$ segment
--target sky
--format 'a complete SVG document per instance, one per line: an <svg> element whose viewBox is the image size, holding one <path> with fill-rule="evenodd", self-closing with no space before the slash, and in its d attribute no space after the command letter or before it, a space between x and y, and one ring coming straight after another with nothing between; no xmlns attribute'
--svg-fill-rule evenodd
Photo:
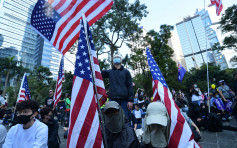
<svg viewBox="0 0 237 148"><path fill-rule="evenodd" d="M141 27L142 26L148 31L152 29L156 30L154 31L159 31L159 29L160 25L165 24L174 26L174 30L173 33L177 35L177 32L175 24L182 21L184 17L189 16L194 16L196 9L203 9L204 7L204 0L140 0L141 4L145 4L147 6L147 10L149 14L139 22ZM215 6L210 7L206 7L210 4L210 0L206 0L205 2L205 6L209 13L212 22L217 22L221 18L221 15L227 7L231 6L234 4L236 4L236 0L224 0L222 1L223 5L223 9L220 15L220 16L216 16L216 10ZM119 51L123 56L130 53L130 52L127 47L123 46ZM220 30L216 29L217 25L216 24L213 28L217 33L219 40L221 41L223 40L223 36L221 34ZM107 58L107 55L104 55L100 58ZM136 0L130 0L130 2L134 2Z"/></svg>

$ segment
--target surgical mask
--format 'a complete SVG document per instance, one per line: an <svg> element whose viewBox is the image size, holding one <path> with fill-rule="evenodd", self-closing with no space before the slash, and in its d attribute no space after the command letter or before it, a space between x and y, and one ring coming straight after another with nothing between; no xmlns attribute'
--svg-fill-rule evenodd
<svg viewBox="0 0 237 148"><path fill-rule="evenodd" d="M114 58L113 61L114 64L120 64L121 63L121 59L119 58Z"/></svg>
<svg viewBox="0 0 237 148"><path fill-rule="evenodd" d="M197 88L197 85L194 85L195 88Z"/></svg>
<svg viewBox="0 0 237 148"><path fill-rule="evenodd" d="M216 95L216 98L219 98L219 95Z"/></svg>
<svg viewBox="0 0 237 148"><path fill-rule="evenodd" d="M31 117L33 114L29 115L21 115L17 116L17 123L21 124L25 124L29 122L30 122L31 118Z"/></svg>

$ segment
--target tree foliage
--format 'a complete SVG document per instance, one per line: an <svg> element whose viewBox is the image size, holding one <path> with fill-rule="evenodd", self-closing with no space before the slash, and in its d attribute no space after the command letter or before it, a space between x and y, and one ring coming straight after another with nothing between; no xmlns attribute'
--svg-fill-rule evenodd
<svg viewBox="0 0 237 148"><path fill-rule="evenodd" d="M187 72L184 77L184 81L183 81L186 87L184 91L189 92L189 90L195 82L201 90L202 92L207 91L208 87L207 86L207 67L206 65L202 65L199 70L194 68ZM233 75L234 73L237 69L228 69L222 70L221 71L220 66L215 66L211 64L208 66L209 76L209 86L210 88L211 84L216 84L214 85L218 86L218 81L221 80L225 80L225 81L231 88L233 85Z"/></svg>
<svg viewBox="0 0 237 148"><path fill-rule="evenodd" d="M229 35L225 37L223 43L225 48L232 48L236 50L237 50L237 6L235 3L234 5L226 9L224 14L222 15L219 28L219 30L220 28L222 33L226 33Z"/></svg>
<svg viewBox="0 0 237 148"><path fill-rule="evenodd" d="M113 56L116 51L118 51L118 49L122 47L123 43L127 41L128 43L132 37L132 32L138 30L138 21L139 21L144 17L146 17L147 13L146 8L147 8L144 4L140 4L140 0L137 0L133 3L129 3L129 0L114 0L114 3L110 11L103 16L100 20L95 23L92 28L93 36L93 38L95 42L95 47L98 52L97 53L99 54L104 53L104 47L105 45L109 47L109 51L106 51L110 54L111 66L112 64Z"/></svg>

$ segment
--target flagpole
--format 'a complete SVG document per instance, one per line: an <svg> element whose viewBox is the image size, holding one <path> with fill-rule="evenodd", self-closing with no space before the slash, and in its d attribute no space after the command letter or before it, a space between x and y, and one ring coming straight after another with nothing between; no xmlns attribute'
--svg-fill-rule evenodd
<svg viewBox="0 0 237 148"><path fill-rule="evenodd" d="M14 111L14 115L15 115L16 107L18 100L19 96L20 98L20 93L21 89L19 89L18 97L17 98ZM20 88L22 88L24 77L25 77L26 73L24 73L24 76L23 76Z"/></svg>
<svg viewBox="0 0 237 148"><path fill-rule="evenodd" d="M206 51L207 65L207 81L208 95L207 97L209 97L209 92L210 94L209 89L209 79L208 64L208 56L207 45L207 41L208 37L206 33L206 17L205 19L205 27L204 25L205 29L206 43ZM210 114L210 98L208 101L208 111ZM204 17L206 15L205 2L205 0L204 1Z"/></svg>
<svg viewBox="0 0 237 148"><path fill-rule="evenodd" d="M82 10L82 19L84 26L85 33L86 37L87 44L89 56L91 69L92 71L92 76L93 84L95 91L96 97L98 108L98 110L100 122L102 125L102 133L103 133L102 135L104 143L104 147L107 148L108 148L106 137L105 128L104 123L102 119L102 114L100 106L100 98L98 97L98 93L97 88L95 84L95 72L93 64L94 65L93 57L91 51L91 47L89 41L87 29L87 24L85 20L86 20L86 18L84 13Z"/></svg>

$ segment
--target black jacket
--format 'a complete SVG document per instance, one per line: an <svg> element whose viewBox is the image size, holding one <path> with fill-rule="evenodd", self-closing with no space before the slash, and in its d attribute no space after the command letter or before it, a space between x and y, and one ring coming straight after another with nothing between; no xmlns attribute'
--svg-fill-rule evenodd
<svg viewBox="0 0 237 148"><path fill-rule="evenodd" d="M59 126L57 121L53 120L48 123L44 123L48 126L48 148L59 148L59 139L58 132Z"/></svg>
<svg viewBox="0 0 237 148"><path fill-rule="evenodd" d="M122 66L121 67L121 68L117 70L114 66L113 69L109 70L103 70L102 73L102 77L105 78L109 78L109 90L108 97L111 99L122 99L127 100L133 102L133 91L132 80L130 72Z"/></svg>
<svg viewBox="0 0 237 148"><path fill-rule="evenodd" d="M121 132L119 133L113 134L115 133L110 133L108 129L106 129L106 136L107 140L108 148L140 148L140 144L136 136L134 129L127 124L129 123L125 123L123 127Z"/></svg>

